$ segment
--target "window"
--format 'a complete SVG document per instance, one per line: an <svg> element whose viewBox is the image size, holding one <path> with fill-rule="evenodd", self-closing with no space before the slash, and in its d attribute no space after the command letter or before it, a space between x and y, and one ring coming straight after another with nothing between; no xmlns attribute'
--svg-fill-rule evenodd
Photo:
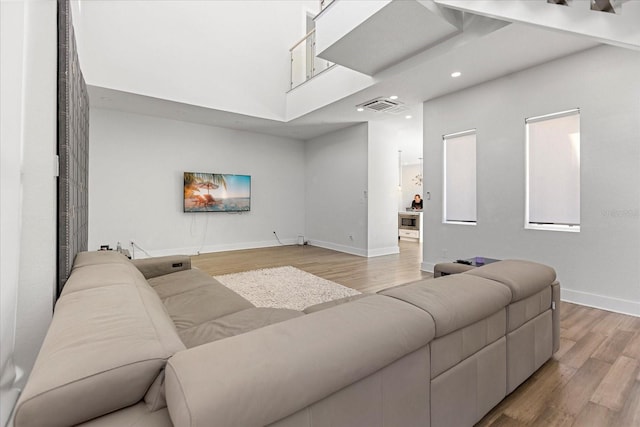
<svg viewBox="0 0 640 427"><path fill-rule="evenodd" d="M461 224L476 224L476 129L443 136L444 152L444 181L443 222Z"/></svg>
<svg viewBox="0 0 640 427"><path fill-rule="evenodd" d="M578 108L572 110L526 119L526 191L525 228L565 231L580 231L580 113Z"/></svg>

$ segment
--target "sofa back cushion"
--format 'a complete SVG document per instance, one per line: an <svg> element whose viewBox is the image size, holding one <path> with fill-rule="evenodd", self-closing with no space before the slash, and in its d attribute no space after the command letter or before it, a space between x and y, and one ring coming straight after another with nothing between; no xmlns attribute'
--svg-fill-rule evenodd
<svg viewBox="0 0 640 427"><path fill-rule="evenodd" d="M497 282L479 277L468 276L464 273L440 277L436 279L426 279L380 291L380 294L396 298L416 306L427 312L433 317L435 324L435 338L441 337L470 325L478 321L486 318L501 310L508 305L511 299L511 293L509 288Z"/></svg>
<svg viewBox="0 0 640 427"><path fill-rule="evenodd" d="M125 277L120 267L115 275L123 279L121 284L103 278L108 272L104 264L94 263L74 268L72 276L82 271L82 277L92 284L84 289L79 282L58 300L50 327L26 386L16 407L15 426L65 426L74 425L139 402L164 368L167 358L184 348L160 299L150 286L143 283L135 273ZM118 264L111 255L107 255L106 264ZM103 286L91 286L97 282L103 281Z"/></svg>
<svg viewBox="0 0 640 427"><path fill-rule="evenodd" d="M79 252L74 259L73 269L74 269L90 265L105 264L131 264L131 261L121 253L116 251L87 251L85 252Z"/></svg>
<svg viewBox="0 0 640 427"><path fill-rule="evenodd" d="M509 288L512 294L512 302L520 301L537 293L550 286L556 279L556 273L554 269L548 266L530 261L520 260L504 260L473 269L462 274L486 278L501 283Z"/></svg>

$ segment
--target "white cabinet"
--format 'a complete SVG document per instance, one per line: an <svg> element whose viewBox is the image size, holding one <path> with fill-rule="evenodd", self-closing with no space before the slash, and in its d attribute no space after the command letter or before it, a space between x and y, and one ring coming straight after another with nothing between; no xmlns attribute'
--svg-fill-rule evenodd
<svg viewBox="0 0 640 427"><path fill-rule="evenodd" d="M398 215L398 236L400 239L407 240L422 241L422 212L409 211L405 212L400 212Z"/></svg>

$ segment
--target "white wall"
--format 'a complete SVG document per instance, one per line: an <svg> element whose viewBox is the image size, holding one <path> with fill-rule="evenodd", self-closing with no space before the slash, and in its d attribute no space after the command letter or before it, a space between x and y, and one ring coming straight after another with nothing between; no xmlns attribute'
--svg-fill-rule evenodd
<svg viewBox="0 0 640 427"><path fill-rule="evenodd" d="M353 1L339 2L334 4L323 12L316 21L316 28L318 28L316 44L319 55L322 58L322 52L344 37L372 16L390 3L390 0L371 0L367 1Z"/></svg>
<svg viewBox="0 0 640 427"><path fill-rule="evenodd" d="M1 2L2 28L2 111L2 179L1 183L2 205L1 311L2 350L1 355L0 421L3 426L12 409L17 390L22 387L32 367L51 318L55 286L56 233L54 160L56 137L56 3L42 0L27 2Z"/></svg>
<svg viewBox="0 0 640 427"><path fill-rule="evenodd" d="M22 123L23 153L22 176L22 221L20 255L20 272L16 329L16 359L26 372L30 372L51 319L56 287L56 170L54 161L56 149L57 41L56 3L46 0L40 0L26 3L25 12L25 46L23 72L23 104Z"/></svg>
<svg viewBox="0 0 640 427"><path fill-rule="evenodd" d="M423 172L420 164L411 164L402 166L402 187L401 196L399 199L398 211L405 211L406 207L411 207L411 204L414 199L415 194L420 194L424 201L423 204L426 204L426 196L423 192L423 186L416 185L416 177Z"/></svg>
<svg viewBox="0 0 640 427"><path fill-rule="evenodd" d="M24 34L24 2L4 2L0 3L1 34L0 38L1 46L0 51L2 68L0 73L2 94L0 111L1 131L1 166L0 217L1 223L0 246L0 281L0 312L1 316L0 329L0 339L2 344L0 350L0 426L5 426L19 392L16 382L19 372L14 359L17 299L18 295L21 221L21 195L22 191L20 173L22 158L21 120L22 102L22 65Z"/></svg>
<svg viewBox="0 0 640 427"><path fill-rule="evenodd" d="M424 103L424 146L426 191L431 191L432 201L425 201L425 220L424 269L430 270L436 262L478 255L497 258L524 258L554 266L562 283L562 299L640 316L640 161L640 97L640 52L611 47L599 47L428 102ZM524 230L525 186L525 118L575 108L581 108L581 231L577 233ZM477 168L478 226L442 225L442 135L471 128L477 128Z"/></svg>
<svg viewBox="0 0 640 427"><path fill-rule="evenodd" d="M306 146L306 210L307 238L314 245L363 256L377 256L398 253L397 224L398 173L396 128L392 122L371 122L354 126L307 141Z"/></svg>
<svg viewBox="0 0 640 427"><path fill-rule="evenodd" d="M289 49L306 34L306 11L319 12L318 0L300 2L280 1L159 1L133 0L127 1L95 0L81 2L73 7L80 61L87 84L259 117L282 120L284 116L286 93L290 84L290 60Z"/></svg>
<svg viewBox="0 0 640 427"><path fill-rule="evenodd" d="M398 141L396 128L392 122L381 121L379 122L369 122L368 167L368 186L369 190L368 207L368 255L373 256L399 253L398 238L398 217L397 202L399 194Z"/></svg>
<svg viewBox="0 0 640 427"><path fill-rule="evenodd" d="M314 245L363 256L367 256L368 242L367 206L368 202L366 194L368 190L368 125L365 123L330 133L306 142L306 169L305 173L306 187L306 203L302 210L306 212L306 238Z"/></svg>
<svg viewBox="0 0 640 427"><path fill-rule="evenodd" d="M353 70L337 65L336 65L331 68L315 76L312 83L300 85L287 93L286 98L286 109L285 120L292 120L351 95L373 85L375 81L373 78Z"/></svg>
<svg viewBox="0 0 640 427"><path fill-rule="evenodd" d="M296 140L101 109L93 108L91 112L89 186L89 250L95 250L102 244L110 244L113 248L119 240L126 249L131 239L152 255L206 252L279 245L272 231L276 231L282 243L296 243L298 234L304 234L304 143ZM183 175L185 171L252 175L251 212L239 214L219 213L184 213L182 205L183 191ZM139 250L135 256L144 256Z"/></svg>

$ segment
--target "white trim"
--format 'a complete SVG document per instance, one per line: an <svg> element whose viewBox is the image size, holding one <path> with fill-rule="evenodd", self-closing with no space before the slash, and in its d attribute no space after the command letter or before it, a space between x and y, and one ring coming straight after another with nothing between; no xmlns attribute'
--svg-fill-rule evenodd
<svg viewBox="0 0 640 427"><path fill-rule="evenodd" d="M478 129L474 128L473 129L447 134L442 136L443 140L449 138L453 138L460 137L468 135L475 133L477 134L477 130Z"/></svg>
<svg viewBox="0 0 640 427"><path fill-rule="evenodd" d="M599 309L606 310L633 316L640 317L640 302L636 301L621 299L585 292L562 288L561 284L561 300L567 302L574 303Z"/></svg>
<svg viewBox="0 0 640 427"><path fill-rule="evenodd" d="M202 248L193 246L180 248L172 248L156 250L147 250L150 256L154 257L174 255L180 255L197 256L199 251L200 254L240 250L282 246L293 245L297 245L297 238L292 238L288 239L281 239L282 245L274 240L255 242L247 242L231 244L202 246ZM140 259L149 258L141 250L135 250L135 259Z"/></svg>
<svg viewBox="0 0 640 427"><path fill-rule="evenodd" d="M400 249L399 246L393 246L391 247L381 248L367 251L367 257L375 257L389 255L396 254L400 253Z"/></svg>
<svg viewBox="0 0 640 427"><path fill-rule="evenodd" d="M530 165L529 152L530 148L529 131L528 124L525 119L525 151L524 155L525 159L525 196L524 225L525 229L529 227L530 213L530 173Z"/></svg>
<svg viewBox="0 0 640 427"><path fill-rule="evenodd" d="M477 225L477 221L472 222L470 221L451 221L443 220L443 224L465 225L475 226Z"/></svg>
<svg viewBox="0 0 640 427"><path fill-rule="evenodd" d="M420 267L421 271L430 272L430 273L434 273L434 271L436 263L428 262L423 261Z"/></svg>
<svg viewBox="0 0 640 427"><path fill-rule="evenodd" d="M446 182L447 172L447 151L446 138L443 134L442 141L442 150L443 155L442 158L442 168L443 166L442 175L442 212L441 210L442 218L442 222L446 224L447 218L447 214L446 210L447 202L447 186Z"/></svg>
<svg viewBox="0 0 640 427"><path fill-rule="evenodd" d="M250 242L246 242L233 244L217 245L211 245L200 248L196 247L173 248L156 250L146 250L151 257L156 257L174 255L180 255L197 256L198 252L201 254L240 250L282 246L277 241L268 240L270 241ZM328 242L314 240L307 243L311 246L315 246L364 257L374 257L395 254L400 252L399 246L395 246L371 250L367 250ZM281 239L283 246L297 245L298 238L291 238L289 239ZM149 258L141 250L134 251L135 259L140 259Z"/></svg>
<svg viewBox="0 0 640 427"><path fill-rule="evenodd" d="M310 239L309 243L310 245L324 248L359 256L367 257L367 250L328 242L315 240Z"/></svg>
<svg viewBox="0 0 640 427"><path fill-rule="evenodd" d="M559 112L547 114L539 116L530 117L525 119L525 124L533 123L550 119L563 117L575 114L580 112L580 108L576 108L572 109Z"/></svg>
<svg viewBox="0 0 640 427"><path fill-rule="evenodd" d="M376 249L369 250L342 245L324 241L310 240L308 244L314 246L359 256L364 257L375 257L387 255L398 254L400 251L399 246L394 246Z"/></svg>
<svg viewBox="0 0 640 427"><path fill-rule="evenodd" d="M580 232L580 225L553 224L541 224L529 223L525 222L524 229L541 230L551 231L572 232L576 232L576 233Z"/></svg>
<svg viewBox="0 0 640 427"><path fill-rule="evenodd" d="M563 288L561 283L560 289L561 291L561 300L567 302L628 315L640 317L640 302L636 301L610 297L586 292L579 291ZM421 264L421 270L432 273L437 263L424 261Z"/></svg>

